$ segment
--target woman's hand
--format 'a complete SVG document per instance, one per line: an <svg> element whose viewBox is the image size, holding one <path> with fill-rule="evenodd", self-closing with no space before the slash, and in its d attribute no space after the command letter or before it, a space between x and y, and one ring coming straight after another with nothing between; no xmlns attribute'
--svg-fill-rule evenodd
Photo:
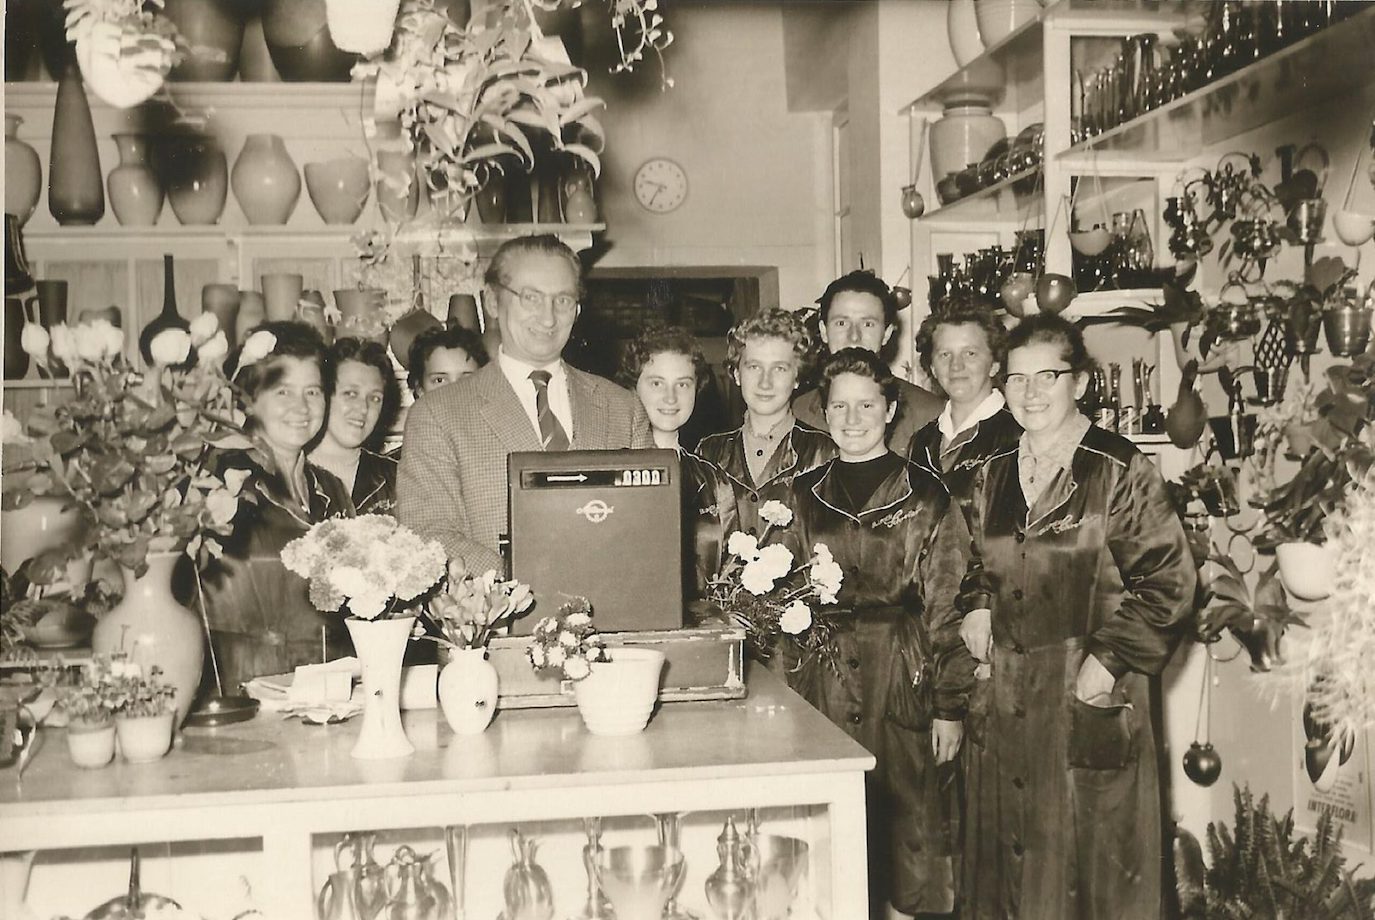
<svg viewBox="0 0 1375 920"><path fill-rule="evenodd" d="M963 732L963 721L955 720L933 719L931 733L933 750L936 764L939 765L951 761L958 753L962 742Z"/></svg>
<svg viewBox="0 0 1375 920"><path fill-rule="evenodd" d="M1116 683L1115 677L1094 655L1090 654L1085 657L1077 676L1075 694L1080 701L1092 705L1105 705L1104 699L1110 697Z"/></svg>
<svg viewBox="0 0 1375 920"><path fill-rule="evenodd" d="M962 620L960 630L960 637L974 659L979 662L990 661L992 640L991 627L991 609L981 608L970 611Z"/></svg>

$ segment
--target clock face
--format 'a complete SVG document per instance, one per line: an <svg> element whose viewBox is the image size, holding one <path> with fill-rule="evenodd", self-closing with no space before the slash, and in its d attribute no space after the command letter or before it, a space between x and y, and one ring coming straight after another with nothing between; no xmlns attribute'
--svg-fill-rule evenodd
<svg viewBox="0 0 1375 920"><path fill-rule="evenodd" d="M633 186L637 199L641 205L652 212L665 213L673 210L680 206L686 198L688 187L686 174L680 165L666 158L654 158L645 162L635 174Z"/></svg>

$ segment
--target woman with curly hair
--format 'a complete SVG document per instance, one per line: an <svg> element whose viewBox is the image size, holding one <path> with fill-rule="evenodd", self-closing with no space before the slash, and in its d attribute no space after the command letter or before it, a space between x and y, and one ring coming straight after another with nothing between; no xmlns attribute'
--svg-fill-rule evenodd
<svg viewBox="0 0 1375 920"><path fill-rule="evenodd" d="M731 503L735 495L720 470L699 455L684 447L680 440L680 431L693 415L698 396L707 382L709 371L703 352L692 334L678 326L649 328L628 345L616 381L636 393L648 414L656 447L677 450L681 462L685 559L695 559L695 577L685 577L685 596L698 598L704 594L707 580L718 571L723 540L720 524L721 502Z"/></svg>
<svg viewBox="0 0 1375 920"><path fill-rule="evenodd" d="M346 486L359 513L394 513L397 460L375 451L390 429L400 404L400 387L385 347L375 341L346 337L337 340L328 348L326 359L332 367L333 385L329 394L327 419L320 439L309 455L311 462L335 474Z"/></svg>
<svg viewBox="0 0 1375 920"><path fill-rule="evenodd" d="M760 532L759 508L768 500L788 500L793 478L832 459L837 449L828 435L797 420L790 409L791 400L812 359L814 344L802 320L788 311L774 309L745 319L729 331L726 367L739 388L746 407L744 422L737 430L707 436L699 442L698 453L721 470L732 486L734 500L722 512L722 528L727 534L735 530Z"/></svg>
<svg viewBox="0 0 1375 920"><path fill-rule="evenodd" d="M1006 407L1003 395L997 387L1007 361L1007 333L999 319L982 303L964 299L928 316L919 327L915 343L921 366L947 400L939 416L915 432L907 451L910 459L938 471L957 500L967 505L975 471L989 457L1015 444L1022 430Z"/></svg>

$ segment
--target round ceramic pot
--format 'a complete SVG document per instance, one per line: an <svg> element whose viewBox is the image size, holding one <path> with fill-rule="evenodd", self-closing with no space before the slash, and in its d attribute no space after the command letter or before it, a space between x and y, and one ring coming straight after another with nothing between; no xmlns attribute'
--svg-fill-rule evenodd
<svg viewBox="0 0 1375 920"><path fill-rule="evenodd" d="M414 155L406 151L381 149L376 152L378 176L376 184L376 197L379 209L384 219L394 223L404 222L415 216L419 201L419 180L415 173Z"/></svg>
<svg viewBox="0 0 1375 920"><path fill-rule="evenodd" d="M949 0L947 8L947 30L952 53L960 67L967 65L983 52L985 44L979 33L975 0Z"/></svg>
<svg viewBox="0 0 1375 920"><path fill-rule="evenodd" d="M665 658L662 652L650 649L617 647L609 650L610 661L592 663L589 677L574 683L574 692L579 711L588 730L595 735L610 736L636 734L646 727L657 701L660 680Z"/></svg>
<svg viewBox="0 0 1375 920"><path fill-rule="evenodd" d="M190 49L182 61L170 72L171 79L179 81L218 82L232 80L238 68L248 9L242 0L166 0L164 9L167 16L185 39Z"/></svg>
<svg viewBox="0 0 1375 920"><path fill-rule="evenodd" d="M290 156L281 137L273 134L253 134L248 136L232 170L231 181L234 194L250 224L259 225L283 225L288 221L297 203L301 189L301 177L295 163Z"/></svg>
<svg viewBox="0 0 1375 920"><path fill-rule="evenodd" d="M991 47L1001 42L1010 34L1025 24L1035 19L1040 12L1041 6L1034 0L974 0L975 12L979 33L985 46Z"/></svg>
<svg viewBox="0 0 1375 920"><path fill-rule="evenodd" d="M288 321L295 318L298 305L303 293L304 278L300 273L269 273L261 276L261 288L265 302L266 320L271 321Z"/></svg>
<svg viewBox="0 0 1375 920"><path fill-rule="evenodd" d="M34 556L77 538L80 524L80 515L74 507L66 507L61 498L37 497L23 507L0 512L0 565L8 572L14 573L21 564ZM5 328L8 332L10 325L8 316Z"/></svg>
<svg viewBox="0 0 1375 920"><path fill-rule="evenodd" d="M182 225L212 225L218 222L224 210L228 189L228 171L225 153L212 138L204 136L183 136L169 139L160 167L168 199L174 213Z"/></svg>
<svg viewBox="0 0 1375 920"><path fill-rule="evenodd" d="M369 288L334 290L335 304L341 315L337 328L337 335L350 336L374 340L386 345L388 333L384 317L385 295L381 290Z"/></svg>
<svg viewBox="0 0 1375 920"><path fill-rule="evenodd" d="M113 759L115 751L116 729L112 721L97 725L91 725L75 722L69 723L66 732L67 746L71 760L76 766L87 769L97 769L107 766Z"/></svg>
<svg viewBox="0 0 1375 920"><path fill-rule="evenodd" d="M120 157L120 164L107 176L107 190L112 208L119 223L126 226L151 226L156 224L163 208L164 192L162 185L150 164L148 139L143 135L127 133L113 134Z"/></svg>
<svg viewBox="0 0 1375 920"><path fill-rule="evenodd" d="M370 193L367 161L358 157L348 156L325 161L304 164L304 173L307 190L314 207L326 224L352 224L362 212Z"/></svg>
<svg viewBox="0 0 1375 920"><path fill-rule="evenodd" d="M482 733L492 721L497 707L499 684L497 671L487 658L486 648L450 650L448 663L440 670L438 681L438 698L445 720L456 735L471 735Z"/></svg>
<svg viewBox="0 0 1375 920"><path fill-rule="evenodd" d="M282 79L287 81L346 82L357 56L340 50L331 39L324 0L267 0L263 12L263 31L271 58Z"/></svg>
<svg viewBox="0 0 1375 920"><path fill-rule="evenodd" d="M1285 543L1276 547L1276 556L1282 585L1296 598L1307 601L1323 600L1330 595L1335 575L1335 552L1330 544L1296 543Z"/></svg>
<svg viewBox="0 0 1375 920"><path fill-rule="evenodd" d="M20 116L6 114L5 119L5 212L16 216L21 226L29 219L35 209L42 190L42 171L41 162L35 148L17 137L18 127L23 122Z"/></svg>
<svg viewBox="0 0 1375 920"><path fill-rule="evenodd" d="M930 151L933 174L942 177L959 172L970 165L979 163L995 143L1006 138L1006 130L1002 121L991 113L991 108L987 98L970 95L951 100L945 104L943 116L932 124L930 131Z"/></svg>
<svg viewBox="0 0 1375 920"><path fill-rule="evenodd" d="M174 712L169 711L159 715L138 717L116 716L115 728L121 756L128 763L148 763L157 761L167 754L171 746Z"/></svg>
<svg viewBox="0 0 1375 920"><path fill-rule="evenodd" d="M1370 339L1372 319L1372 311L1354 304L1323 312L1323 328L1331 355L1338 357L1348 357L1364 352Z"/></svg>

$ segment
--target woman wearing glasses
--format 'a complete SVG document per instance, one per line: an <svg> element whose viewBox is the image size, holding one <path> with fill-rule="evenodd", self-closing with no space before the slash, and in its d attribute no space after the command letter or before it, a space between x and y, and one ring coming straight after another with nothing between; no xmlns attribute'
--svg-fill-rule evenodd
<svg viewBox="0 0 1375 920"><path fill-rule="evenodd" d="M1022 430L1007 409L1003 395L995 386L1007 360L1007 334L1002 324L984 304L972 300L955 302L940 312L929 315L922 323L915 338L920 364L947 400L939 416L917 431L907 451L911 460L940 472L949 490L963 504L967 503L975 472L987 458L1015 444Z"/></svg>
<svg viewBox="0 0 1375 920"><path fill-rule="evenodd" d="M975 546L997 589L992 613L966 616L960 631L987 682L975 691L988 702L981 731L972 704L966 759L967 800L964 872L965 920L1096 918L1156 920L1161 916L1161 810L1149 683L1164 668L1192 608L1197 575L1180 525L1155 466L1126 439L1092 426L1075 406L1087 387L1090 362L1080 330L1058 316L1038 315L1025 320L1010 333L1005 393L1012 414L1025 430L1016 446L990 458L975 477L970 512Z"/></svg>

